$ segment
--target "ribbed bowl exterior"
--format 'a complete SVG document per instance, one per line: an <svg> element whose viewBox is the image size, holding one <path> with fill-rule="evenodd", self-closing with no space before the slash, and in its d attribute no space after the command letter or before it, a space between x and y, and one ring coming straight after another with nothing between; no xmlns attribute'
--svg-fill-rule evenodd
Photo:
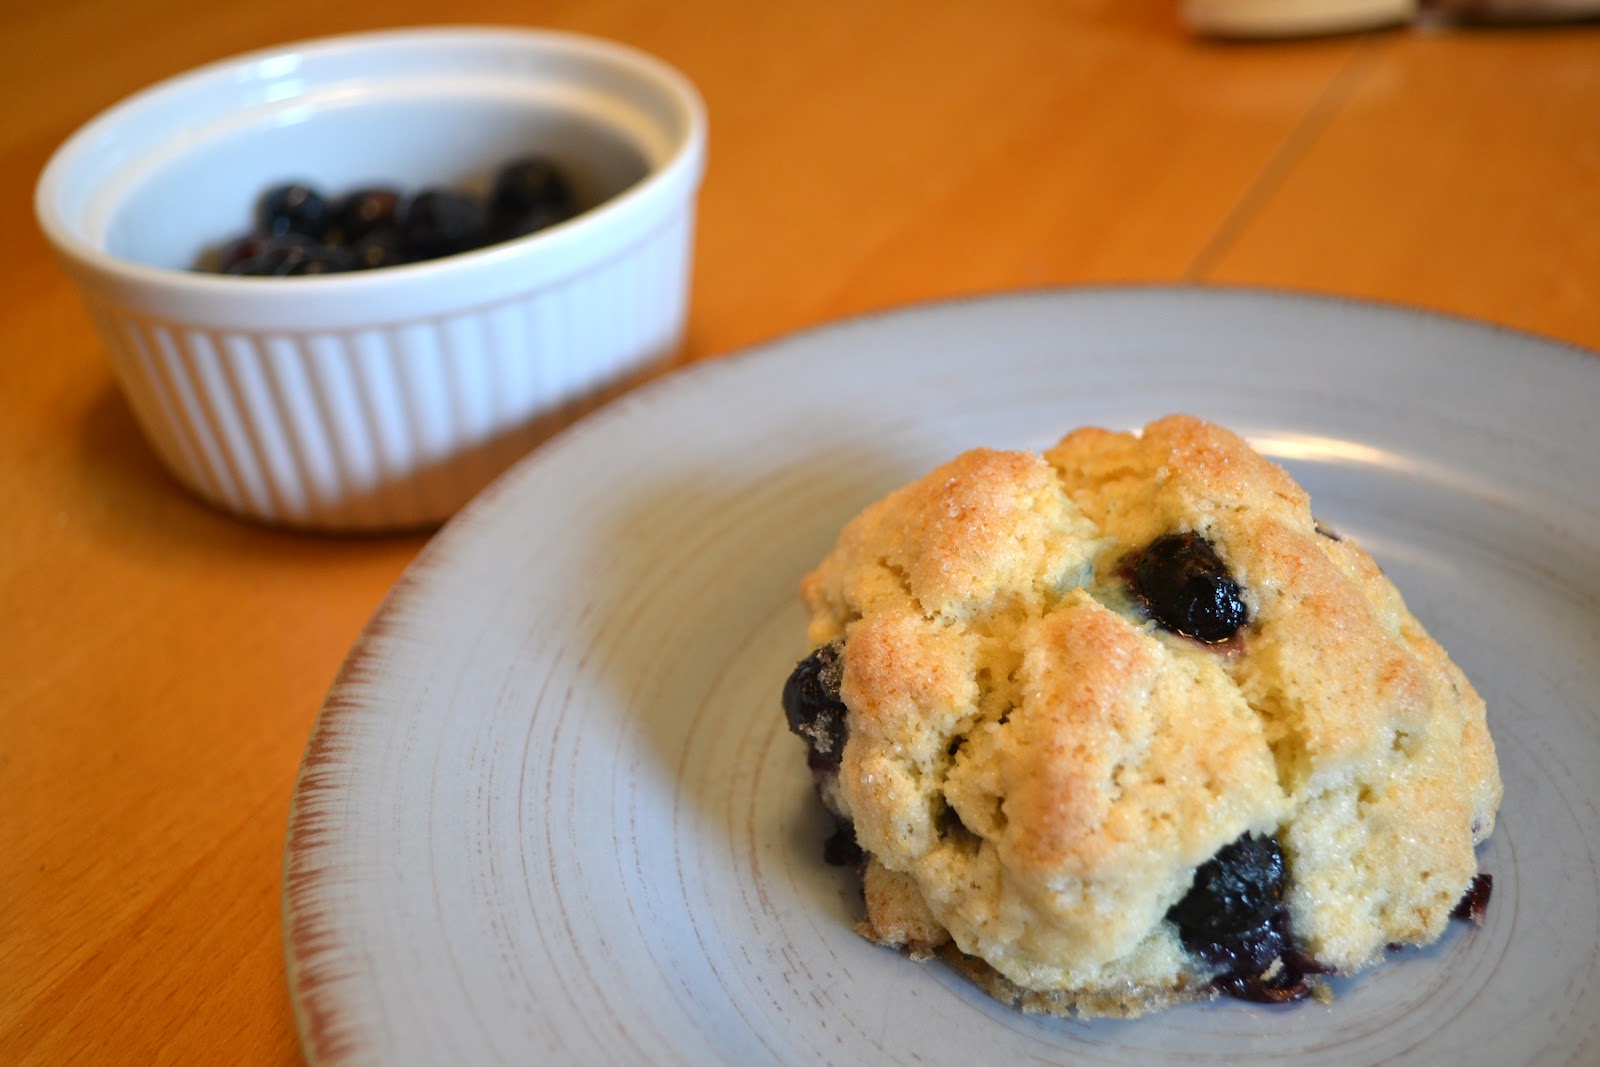
<svg viewBox="0 0 1600 1067"><path fill-rule="evenodd" d="M294 528L351 531L425 527L444 520L544 437L668 358L682 342L687 312L696 198L705 163L705 108L692 84L662 61L621 44L573 34L505 27L421 27L321 39L219 61L138 92L85 124L52 155L35 189L35 214L64 267L77 282L137 420L166 466L199 496L241 517ZM192 269L194 250L250 211L237 199L278 179L279 158L293 159L305 180L335 189L362 159L402 189L484 179L531 144L565 161L584 211L536 233L424 262L315 278L239 279ZM439 144L456 146L441 164Z"/></svg>
<svg viewBox="0 0 1600 1067"><path fill-rule="evenodd" d="M358 329L309 332L246 332L206 329L139 315L90 293L88 305L138 421L168 468L198 495L236 514L269 523L310 529L371 530L426 526L444 520L532 446L564 412L670 356L682 341L693 232L693 201L623 254L537 291L449 314Z"/></svg>

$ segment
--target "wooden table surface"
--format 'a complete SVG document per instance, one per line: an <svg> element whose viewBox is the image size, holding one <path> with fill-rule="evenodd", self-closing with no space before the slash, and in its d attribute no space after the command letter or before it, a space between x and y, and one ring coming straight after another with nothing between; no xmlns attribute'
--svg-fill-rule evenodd
<svg viewBox="0 0 1600 1067"><path fill-rule="evenodd" d="M547 25L611 37L662 55L700 85L711 130L686 360L708 359L821 320L933 298L1045 285L1156 282L1251 284L1335 293L1440 309L1600 349L1600 26L1374 34L1254 45L1202 42L1185 33L1171 0L1021 0L1003 5L887 0L852 5L718 0L668 5L639 0L456 0L450 21ZM424 543L424 536L321 538L246 525L194 501L163 472L118 392L85 312L31 219L32 186L51 149L96 111L153 80L238 51L326 33L441 21L441 6L411 0L213 4L192 0L8 0L0 19L0 619L0 1063L273 1063L299 1060L279 937L280 856L298 761L325 691L363 623Z"/></svg>

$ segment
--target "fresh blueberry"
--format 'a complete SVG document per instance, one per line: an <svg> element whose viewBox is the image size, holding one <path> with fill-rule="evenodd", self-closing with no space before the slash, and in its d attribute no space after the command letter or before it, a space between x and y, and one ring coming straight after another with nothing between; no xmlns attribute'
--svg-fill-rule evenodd
<svg viewBox="0 0 1600 1067"><path fill-rule="evenodd" d="M400 221L401 194L395 189L382 186L371 186L350 191L337 201L334 210L334 230L344 244L353 246L375 233L396 231Z"/></svg>
<svg viewBox="0 0 1600 1067"><path fill-rule="evenodd" d="M238 268L258 256L266 250L270 239L259 234L251 233L230 240L222 245L216 254L215 271L226 274L235 274L240 273Z"/></svg>
<svg viewBox="0 0 1600 1067"><path fill-rule="evenodd" d="M569 218L575 213L574 197L565 174L549 159L537 155L513 160L497 171L490 197L489 212L497 235L503 239L532 233Z"/></svg>
<svg viewBox="0 0 1600 1067"><path fill-rule="evenodd" d="M304 276L346 272L355 269L355 260L350 250L342 246L319 244L312 247L283 273L290 276Z"/></svg>
<svg viewBox="0 0 1600 1067"><path fill-rule="evenodd" d="M328 230L331 220L331 211L328 202L318 190L305 183L294 182L282 184L269 188L258 201L256 231L267 236L280 236L290 233L300 234L320 240Z"/></svg>
<svg viewBox="0 0 1600 1067"><path fill-rule="evenodd" d="M354 264L352 269L365 270L398 265L409 261L399 230L388 229L371 232L350 245L350 251Z"/></svg>
<svg viewBox="0 0 1600 1067"><path fill-rule="evenodd" d="M434 258L465 251L481 246L488 237L486 208L480 199L460 191L443 188L429 188L417 194L408 205L401 227L401 233L410 254L416 258Z"/></svg>
<svg viewBox="0 0 1600 1067"><path fill-rule="evenodd" d="M289 232L261 239L258 244L252 246L253 253L244 258L237 258L225 269L225 273L253 277L280 277L300 273L300 266L322 246L314 239L295 232Z"/></svg>

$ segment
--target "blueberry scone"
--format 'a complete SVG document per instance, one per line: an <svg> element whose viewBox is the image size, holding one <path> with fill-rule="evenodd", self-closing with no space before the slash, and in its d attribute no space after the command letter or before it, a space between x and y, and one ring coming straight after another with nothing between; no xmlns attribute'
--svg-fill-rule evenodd
<svg viewBox="0 0 1600 1067"><path fill-rule="evenodd" d="M1030 1011L1123 1016L1218 994L1283 1001L1320 991L1320 975L1354 973L1379 961L1390 947L1433 942L1454 914L1482 913L1488 888L1474 849L1492 830L1502 790L1482 700L1364 551L1314 520L1306 491L1231 432L1188 416L1171 416L1132 434L1080 428L1043 454L973 450L873 504L845 526L835 547L801 585L812 649L787 681L782 698L790 727L805 740L819 795L859 848L867 938L923 958L938 953L992 994Z"/></svg>

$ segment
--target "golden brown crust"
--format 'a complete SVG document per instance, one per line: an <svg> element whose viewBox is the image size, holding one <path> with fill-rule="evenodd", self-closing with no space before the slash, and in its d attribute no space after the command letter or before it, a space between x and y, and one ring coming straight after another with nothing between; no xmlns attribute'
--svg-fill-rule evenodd
<svg viewBox="0 0 1600 1067"><path fill-rule="evenodd" d="M1012 981L984 961L946 942L937 949L940 958L993 998L1029 1014L1117 1018L1132 1018L1181 1003L1212 999L1217 995L1209 983L1187 976L1169 986L1143 986L1108 984L1104 986L1079 988L1028 989Z"/></svg>
<svg viewBox="0 0 1600 1067"><path fill-rule="evenodd" d="M1048 595L1064 574L1086 568L1093 528L1078 514L1044 459L1024 453L979 449L967 453L873 505L845 526L835 550L802 584L802 596L813 615L812 644L830 641L846 622L888 605L906 605L928 615L958 618L994 610L997 595L1035 601Z"/></svg>
<svg viewBox="0 0 1600 1067"><path fill-rule="evenodd" d="M914 882L909 876L891 871L869 856L862 871L862 886L867 918L858 928L862 935L879 944L904 950L915 959L924 959L950 941L949 934L929 910Z"/></svg>
<svg viewBox="0 0 1600 1067"><path fill-rule="evenodd" d="M1386 944L1432 941L1477 869L1472 847L1492 829L1501 789L1482 702L1364 551L1318 531L1305 491L1233 433L1191 417L1170 416L1134 434L1078 429L1043 455L982 450L965 454L862 511L802 587L813 644L845 637L843 688L850 732L835 794L870 856L868 937L925 951L947 934L958 953L979 959L1025 1003L1120 1014L1198 995L1208 972L1179 945L1165 912L1188 890L1196 867L1243 832L1277 833L1289 860L1288 906L1297 934L1322 963L1349 972L1376 961ZM1203 535L1241 586L1251 621L1236 641L1212 648L1159 629L1130 594L1124 568L1129 556L1166 533Z"/></svg>

